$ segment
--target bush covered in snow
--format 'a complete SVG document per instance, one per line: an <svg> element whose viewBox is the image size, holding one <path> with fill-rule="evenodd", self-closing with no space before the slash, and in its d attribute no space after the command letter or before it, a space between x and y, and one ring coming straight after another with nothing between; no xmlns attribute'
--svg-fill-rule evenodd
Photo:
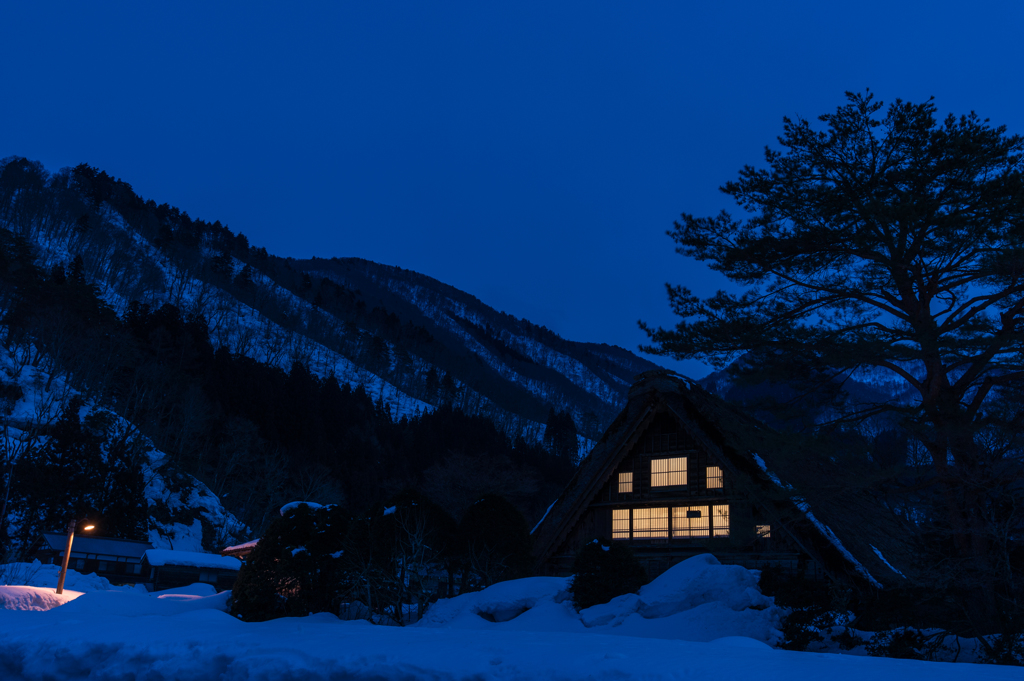
<svg viewBox="0 0 1024 681"><path fill-rule="evenodd" d="M263 621L284 616L301 616L319 612L337 612L345 587L345 573L341 559L349 524L348 516L337 506L316 507L298 505L292 507L271 524L242 567L232 593L230 613L246 621Z"/></svg>
<svg viewBox="0 0 1024 681"><path fill-rule="evenodd" d="M570 587L573 603L578 610L609 602L614 598L629 593L636 593L648 580L647 573L626 544L614 542L610 544L595 540L581 547L574 561L573 570L575 576Z"/></svg>

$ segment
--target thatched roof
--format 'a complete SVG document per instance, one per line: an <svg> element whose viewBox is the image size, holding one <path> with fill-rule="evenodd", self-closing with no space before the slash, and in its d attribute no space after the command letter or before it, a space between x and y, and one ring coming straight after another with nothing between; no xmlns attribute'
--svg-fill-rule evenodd
<svg viewBox="0 0 1024 681"><path fill-rule="evenodd" d="M905 538L912 536L904 522L865 486L851 485L849 471L816 444L785 436L710 393L691 380L665 369L640 374L630 391L627 406L612 423L534 532L537 559L541 565L554 558L597 494L657 414L669 413L687 434L718 459L734 481L742 481L743 490L772 520L772 527L782 527L804 551L817 560L833 578L876 587L901 584L909 577L913 548Z"/></svg>

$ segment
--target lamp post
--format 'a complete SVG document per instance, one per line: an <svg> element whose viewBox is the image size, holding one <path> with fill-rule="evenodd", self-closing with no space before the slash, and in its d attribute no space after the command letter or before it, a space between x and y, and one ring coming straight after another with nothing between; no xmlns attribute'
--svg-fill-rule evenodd
<svg viewBox="0 0 1024 681"><path fill-rule="evenodd" d="M73 540L76 527L77 521L73 519L68 524L68 528L67 541L57 585L56 594L62 594ZM92 524L88 524L80 528L84 531L92 530L95 526Z"/></svg>

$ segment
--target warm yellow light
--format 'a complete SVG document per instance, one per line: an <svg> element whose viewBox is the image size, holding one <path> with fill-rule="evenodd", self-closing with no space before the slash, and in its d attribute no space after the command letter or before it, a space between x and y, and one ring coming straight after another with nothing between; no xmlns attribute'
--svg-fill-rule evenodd
<svg viewBox="0 0 1024 681"><path fill-rule="evenodd" d="M80 528L84 531L87 531L91 530L95 528L95 526L91 524L90 524Z"/></svg>

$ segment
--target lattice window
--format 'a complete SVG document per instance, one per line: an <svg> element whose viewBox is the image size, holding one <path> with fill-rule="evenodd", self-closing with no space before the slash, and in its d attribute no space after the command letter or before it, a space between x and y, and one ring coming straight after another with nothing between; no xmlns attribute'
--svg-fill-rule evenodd
<svg viewBox="0 0 1024 681"><path fill-rule="evenodd" d="M715 466L707 466L707 489L719 489L724 488L722 468Z"/></svg>
<svg viewBox="0 0 1024 681"><path fill-rule="evenodd" d="M770 525L756 525L755 530L757 537L761 539L770 539Z"/></svg>
<svg viewBox="0 0 1024 681"><path fill-rule="evenodd" d="M633 472L624 472L618 474L618 492L621 494L628 493L632 493L633 489Z"/></svg>
<svg viewBox="0 0 1024 681"><path fill-rule="evenodd" d="M633 538L649 538L668 537L669 521L668 508L645 508L632 510L633 532Z"/></svg>
<svg viewBox="0 0 1024 681"><path fill-rule="evenodd" d="M630 509L613 509L612 514L612 539L630 539Z"/></svg>
<svg viewBox="0 0 1024 681"><path fill-rule="evenodd" d="M687 484L687 457L672 457L674 458L655 459L651 459L651 487L679 486Z"/></svg>
<svg viewBox="0 0 1024 681"><path fill-rule="evenodd" d="M708 537L710 533L710 519L707 506L672 507L672 537Z"/></svg>
<svg viewBox="0 0 1024 681"><path fill-rule="evenodd" d="M712 518L713 536L720 537L726 537L730 535L729 516L729 505L714 505L712 508Z"/></svg>

